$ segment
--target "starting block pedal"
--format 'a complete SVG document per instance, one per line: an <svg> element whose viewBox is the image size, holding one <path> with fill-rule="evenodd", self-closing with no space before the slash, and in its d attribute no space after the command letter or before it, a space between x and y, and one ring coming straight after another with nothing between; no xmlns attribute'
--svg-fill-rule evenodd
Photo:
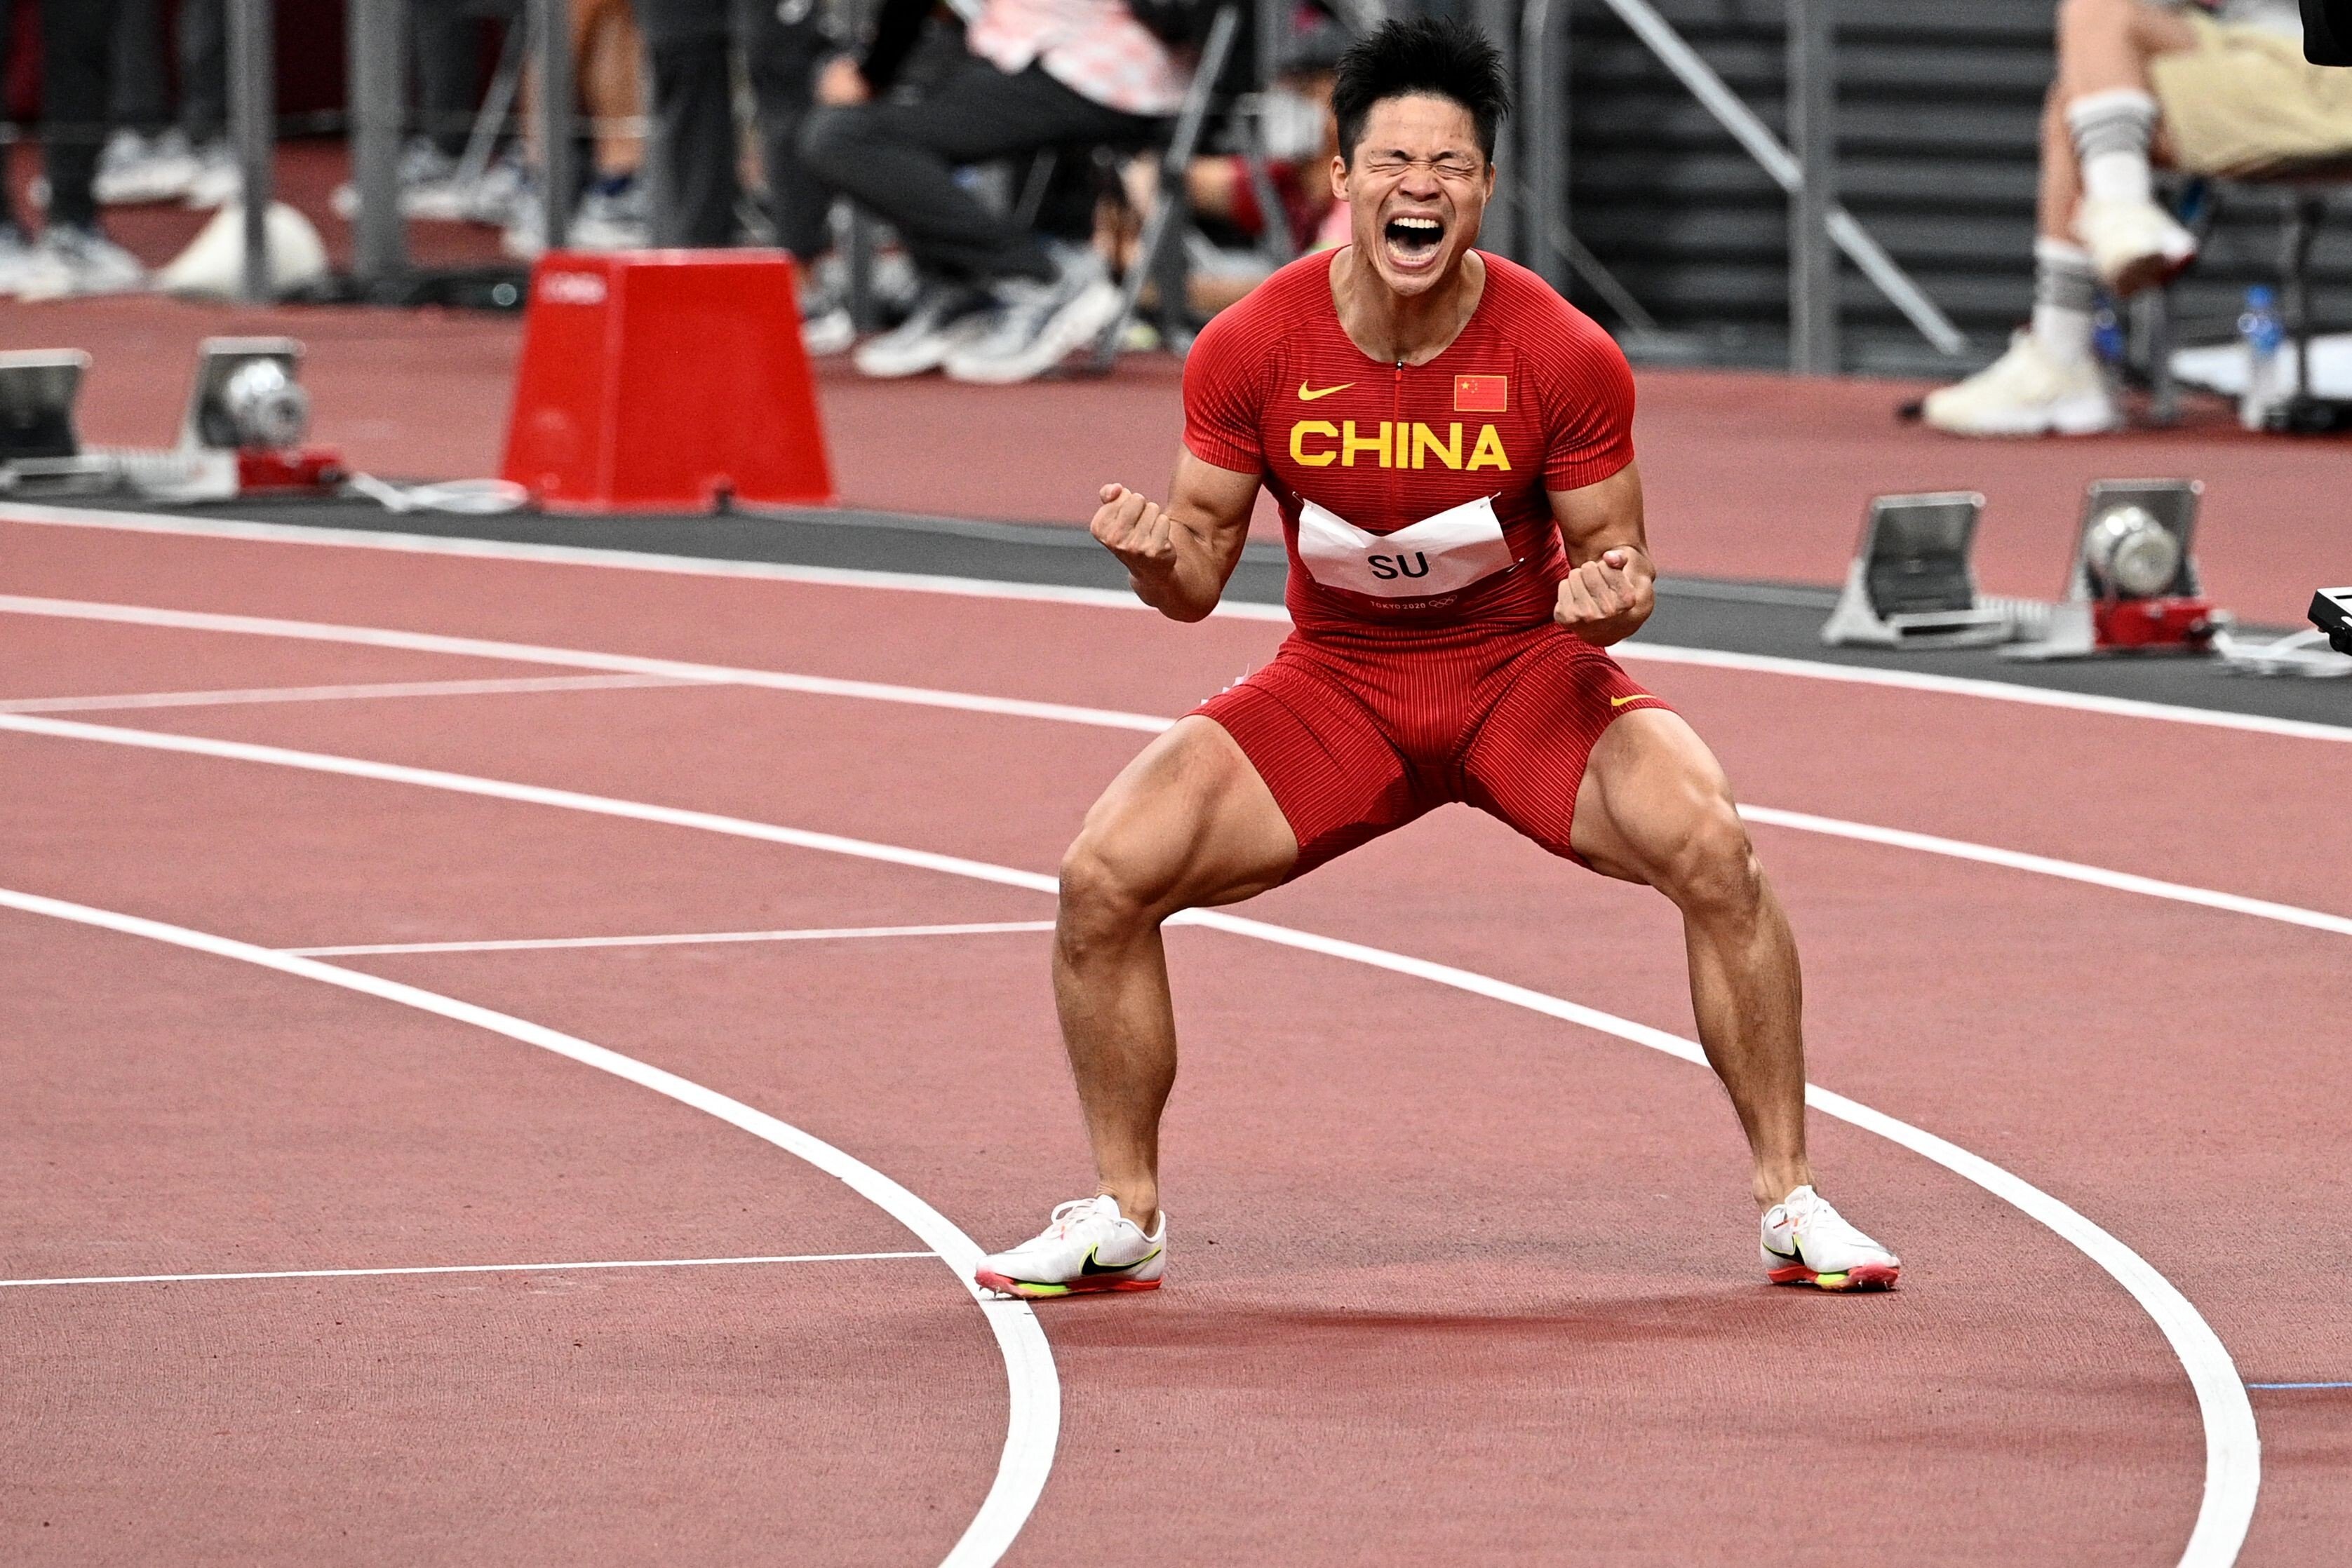
<svg viewBox="0 0 2352 1568"><path fill-rule="evenodd" d="M531 491L546 510L582 513L711 510L730 499L770 504L822 504L833 499L833 483L801 329L793 263L782 252L657 250L605 254L550 252L535 265L530 282L523 349L500 475Z"/></svg>
<svg viewBox="0 0 2352 1568"><path fill-rule="evenodd" d="M0 491L64 495L103 489L112 483L113 469L102 456L82 452L74 414L80 384L91 363L90 355L77 350L0 352Z"/></svg>
<svg viewBox="0 0 2352 1568"><path fill-rule="evenodd" d="M1976 647L2005 642L2013 634L2010 612L1980 602L1969 557L1985 497L1970 491L1875 497L1866 515L1860 547L1822 637L1825 644L1900 648Z"/></svg>
<svg viewBox="0 0 2352 1568"><path fill-rule="evenodd" d="M2205 597L2191 549L2202 485L2196 480L2096 480L2087 486L2076 549L2065 597L2052 607L2047 634L2039 640L2001 649L2002 657L2035 661L2133 653L2205 653L2231 621Z"/></svg>

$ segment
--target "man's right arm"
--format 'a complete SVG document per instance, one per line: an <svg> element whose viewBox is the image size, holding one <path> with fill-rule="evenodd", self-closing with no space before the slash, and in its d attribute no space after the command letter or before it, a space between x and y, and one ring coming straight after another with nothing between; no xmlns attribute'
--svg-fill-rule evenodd
<svg viewBox="0 0 2352 1568"><path fill-rule="evenodd" d="M1260 483L1259 476L1222 468L1187 453L1181 455L1169 503L1163 507L1121 485L1105 485L1090 532L1129 569L1132 589L1139 599L1172 620L1189 622L1205 618L1215 606L1242 554Z"/></svg>

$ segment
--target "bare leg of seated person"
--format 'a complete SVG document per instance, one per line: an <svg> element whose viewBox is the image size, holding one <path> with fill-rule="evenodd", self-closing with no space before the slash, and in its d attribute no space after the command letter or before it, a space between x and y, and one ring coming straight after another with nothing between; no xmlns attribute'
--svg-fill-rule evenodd
<svg viewBox="0 0 2352 1568"><path fill-rule="evenodd" d="M2058 13L2058 72L2042 114L2032 322L2000 360L1981 373L1929 396L1924 411L1927 423L1957 434L1998 435L2093 434L2116 428L2122 419L2092 350L2095 288L2102 283L2120 296L2167 278L2193 258L2193 239L2151 196L2150 150L2160 146L2157 100L2150 89L2148 63L2160 56L2199 47L2199 35L2180 15L2138 0L2064 0Z"/></svg>

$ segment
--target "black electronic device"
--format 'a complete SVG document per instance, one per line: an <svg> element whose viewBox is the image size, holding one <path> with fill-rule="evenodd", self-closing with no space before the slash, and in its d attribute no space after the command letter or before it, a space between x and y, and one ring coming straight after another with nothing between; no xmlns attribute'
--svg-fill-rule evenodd
<svg viewBox="0 0 2352 1568"><path fill-rule="evenodd" d="M2316 591L2309 611L2309 618L2315 626L2326 633L2331 645L2338 653L2352 657L2352 586Z"/></svg>

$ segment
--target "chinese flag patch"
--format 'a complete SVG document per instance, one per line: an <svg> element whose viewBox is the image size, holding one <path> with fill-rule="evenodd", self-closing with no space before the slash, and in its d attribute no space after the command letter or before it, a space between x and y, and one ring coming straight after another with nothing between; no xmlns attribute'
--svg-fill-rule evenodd
<svg viewBox="0 0 2352 1568"><path fill-rule="evenodd" d="M1500 413L1507 411L1507 376L1494 374L1459 374L1454 379L1453 408L1455 412Z"/></svg>

